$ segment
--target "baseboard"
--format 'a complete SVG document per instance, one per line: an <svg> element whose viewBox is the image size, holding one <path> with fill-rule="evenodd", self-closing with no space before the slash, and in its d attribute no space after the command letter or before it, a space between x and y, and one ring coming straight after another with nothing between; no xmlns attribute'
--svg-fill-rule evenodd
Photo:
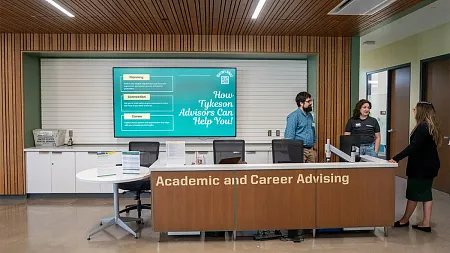
<svg viewBox="0 0 450 253"><path fill-rule="evenodd" d="M29 199L44 198L113 198L113 193L33 193L32 194L28 194L25 196ZM134 198L134 193L132 192L127 192L125 193L121 193L119 194L119 198ZM141 199L149 198L150 194L148 193L142 193L141 195Z"/></svg>
<svg viewBox="0 0 450 253"><path fill-rule="evenodd" d="M27 198L27 195L0 195L0 199L4 199L9 200L9 199L14 200L23 200Z"/></svg>

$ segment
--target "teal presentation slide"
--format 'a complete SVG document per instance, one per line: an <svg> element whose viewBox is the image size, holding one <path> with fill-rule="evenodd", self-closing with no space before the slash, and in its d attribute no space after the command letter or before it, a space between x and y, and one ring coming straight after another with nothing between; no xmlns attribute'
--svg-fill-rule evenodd
<svg viewBox="0 0 450 253"><path fill-rule="evenodd" d="M236 68L154 68L144 67L140 68L122 67L113 67L114 133L116 138L135 137L236 137Z"/></svg>

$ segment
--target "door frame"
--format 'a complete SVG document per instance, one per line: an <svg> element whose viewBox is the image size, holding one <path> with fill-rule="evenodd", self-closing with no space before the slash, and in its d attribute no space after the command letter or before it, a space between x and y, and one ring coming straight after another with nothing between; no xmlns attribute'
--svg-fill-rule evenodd
<svg viewBox="0 0 450 253"><path fill-rule="evenodd" d="M404 63L406 64L402 64L389 67L373 71L367 72L366 73L366 99L368 99L370 89L369 88L370 86L368 80L369 75L387 71L387 78L388 76L387 85L387 102L386 109L388 114L390 115L391 107L391 91L392 81L390 77L392 71L403 68L408 67L410 68L410 92L411 90L411 63ZM390 140L389 135L387 135L386 142L386 159L390 159L391 158L390 149ZM387 129L391 129L391 122L390 117L387 117L386 122L386 127ZM410 105L411 99L411 95L409 95L409 99L408 100ZM408 121L408 131L410 131L410 125ZM449 56L450 58L450 53Z"/></svg>
<svg viewBox="0 0 450 253"><path fill-rule="evenodd" d="M422 102L425 98L426 94L426 84L425 86L428 77L425 65L428 63L439 60L443 60L450 59L450 53L448 54L446 54L420 60L420 83L419 98Z"/></svg>

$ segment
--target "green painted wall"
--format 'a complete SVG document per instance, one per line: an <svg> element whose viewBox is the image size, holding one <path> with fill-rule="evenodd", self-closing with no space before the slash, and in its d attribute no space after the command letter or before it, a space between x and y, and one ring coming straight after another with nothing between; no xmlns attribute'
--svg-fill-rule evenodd
<svg viewBox="0 0 450 253"><path fill-rule="evenodd" d="M429 58L450 53L450 23L448 23L437 27L409 37L380 48L366 52L361 51L360 68L360 81L361 85L359 89L359 96L362 98L366 96L366 82L366 73L390 67L411 63L411 81L410 104L411 111L420 98L420 61ZM410 116L411 120L410 124L412 129L415 123L414 118Z"/></svg>
<svg viewBox="0 0 450 253"><path fill-rule="evenodd" d="M350 111L351 115L354 107L358 101L359 99L359 88L360 82L359 84L360 62L360 37L352 37L351 44L351 79L350 77L351 85L351 101Z"/></svg>
<svg viewBox="0 0 450 253"><path fill-rule="evenodd" d="M307 90L312 96L314 100L317 101L317 89L318 67L318 62L317 55L312 55L308 57L307 62ZM313 103L313 107L315 118L317 118L317 109L315 105L317 105L317 102Z"/></svg>
<svg viewBox="0 0 450 253"><path fill-rule="evenodd" d="M32 130L37 128L41 128L41 94L40 71L40 61L39 57L35 56L29 55L25 53L23 56L23 82L24 124L24 144L25 148L34 146L34 140Z"/></svg>

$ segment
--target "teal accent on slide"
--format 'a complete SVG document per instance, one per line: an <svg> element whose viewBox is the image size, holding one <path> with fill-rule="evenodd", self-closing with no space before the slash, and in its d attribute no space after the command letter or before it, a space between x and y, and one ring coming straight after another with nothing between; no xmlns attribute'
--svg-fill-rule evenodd
<svg viewBox="0 0 450 253"><path fill-rule="evenodd" d="M126 68L114 67L113 71L114 89L114 129L115 137L236 137L236 68Z"/></svg>

